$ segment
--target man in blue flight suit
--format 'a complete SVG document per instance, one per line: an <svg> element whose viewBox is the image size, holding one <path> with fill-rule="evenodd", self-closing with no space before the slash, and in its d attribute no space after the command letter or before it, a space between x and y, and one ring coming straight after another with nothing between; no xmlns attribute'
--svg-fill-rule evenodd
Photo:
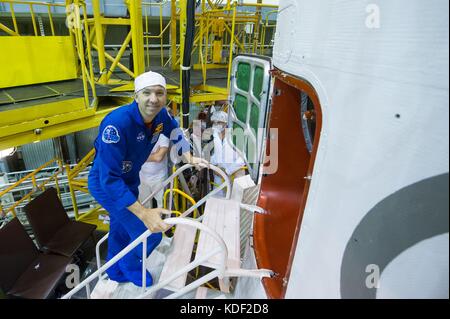
<svg viewBox="0 0 450 319"><path fill-rule="evenodd" d="M106 116L99 127L99 134L94 144L96 151L94 162L88 178L89 191L94 197L110 214L110 230L108 240L108 253L107 260L111 259L124 248L142 234L148 228L152 233L147 240L147 257L162 240L162 232L170 227L161 220L160 214L169 212L161 208L152 209L143 207L138 200L139 172L143 164L147 159L160 134L166 135L181 151L184 161L198 166L209 164L202 159L193 157L190 152L189 142L185 140L175 119L170 116L164 107L166 103L166 81L160 74L153 72L146 72L135 78L135 100L131 104L120 107ZM142 245L139 245L106 271L110 279L119 282L132 282L138 286L142 286ZM153 284L151 275L147 272L146 281L147 287Z"/></svg>

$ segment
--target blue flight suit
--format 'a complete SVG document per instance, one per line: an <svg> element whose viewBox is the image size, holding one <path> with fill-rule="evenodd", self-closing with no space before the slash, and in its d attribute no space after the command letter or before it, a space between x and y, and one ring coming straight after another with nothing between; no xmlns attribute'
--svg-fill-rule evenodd
<svg viewBox="0 0 450 319"><path fill-rule="evenodd" d="M96 151L93 166L90 171L88 181L88 187L91 194L110 214L110 230L108 240L108 252L107 261L112 258L130 243L148 229L139 218L126 208L138 200L139 172L143 164L147 159L158 139L159 134L163 134L171 140L179 150L179 155L190 150L189 142L184 139L175 119L170 116L164 107L154 118L150 127L146 126L140 113L136 101L113 111L104 118L99 128L99 134L94 144ZM139 245L117 263L107 270L110 279L120 282L130 282L142 287L142 245ZM147 248L147 257L162 240L162 233L155 233L148 237ZM152 285L152 278L147 271L147 286Z"/></svg>

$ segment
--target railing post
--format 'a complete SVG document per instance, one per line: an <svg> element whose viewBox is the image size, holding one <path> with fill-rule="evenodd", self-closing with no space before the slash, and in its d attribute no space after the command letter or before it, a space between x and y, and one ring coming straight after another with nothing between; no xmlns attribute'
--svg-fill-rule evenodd
<svg viewBox="0 0 450 319"><path fill-rule="evenodd" d="M130 23L132 36L132 42L133 64L133 72L135 77L145 72L144 55L143 27L142 14L142 2L139 0L129 0Z"/></svg>
<svg viewBox="0 0 450 319"><path fill-rule="evenodd" d="M37 190L37 186L36 179L35 175L33 174L31 177L33 188L33 190Z"/></svg>
<svg viewBox="0 0 450 319"><path fill-rule="evenodd" d="M232 29L230 43L229 59L228 64L227 86L227 94L231 93L230 92L230 81L232 64L233 56L233 48L235 40L235 30L236 10L236 5L233 5L233 12L232 25Z"/></svg>
<svg viewBox="0 0 450 319"><path fill-rule="evenodd" d="M144 50L146 59L144 60L146 61L145 70L150 70L150 46L148 46L152 43L149 43L150 34L149 30L148 21L149 16L148 12L149 6L145 4L144 9L145 29L145 46ZM151 6L150 8L150 15L151 13Z"/></svg>
<svg viewBox="0 0 450 319"><path fill-rule="evenodd" d="M164 59L163 42L163 18L162 20L163 12L163 7L164 2L161 2L160 6L159 4L160 12L160 35L159 33L160 39L160 44L161 62L161 66L165 65L164 64Z"/></svg>
<svg viewBox="0 0 450 319"><path fill-rule="evenodd" d="M178 67L178 65L176 65L177 57L177 20L176 15L177 17L176 6L176 0L171 0L171 21L170 31L171 53L172 70L176 70Z"/></svg>
<svg viewBox="0 0 450 319"><path fill-rule="evenodd" d="M50 26L51 30L52 36L55 36L55 33L53 21L51 10L50 4L47 4L47 8L49 19Z"/></svg>
<svg viewBox="0 0 450 319"><path fill-rule="evenodd" d="M79 215L76 198L74 190L72 186L72 178L70 172L70 168L69 164L66 164L65 167L67 174L68 183L73 207L75 217L75 221L79 219Z"/></svg>
<svg viewBox="0 0 450 319"><path fill-rule="evenodd" d="M15 15L13 3L10 3L10 9L13 22L15 32L18 34L19 34L19 31Z"/></svg>
<svg viewBox="0 0 450 319"><path fill-rule="evenodd" d="M106 74L107 76L106 65L104 46L104 38L101 12L100 9L100 0L93 0L92 5L93 7L94 23L96 39L96 45L98 53L98 59L100 72L101 76L98 82L102 84L107 84L107 81Z"/></svg>
<svg viewBox="0 0 450 319"><path fill-rule="evenodd" d="M35 18L33 7L33 4L30 3L29 5L31 17L32 19L32 23L35 37L36 36L38 36L37 32L37 28Z"/></svg>

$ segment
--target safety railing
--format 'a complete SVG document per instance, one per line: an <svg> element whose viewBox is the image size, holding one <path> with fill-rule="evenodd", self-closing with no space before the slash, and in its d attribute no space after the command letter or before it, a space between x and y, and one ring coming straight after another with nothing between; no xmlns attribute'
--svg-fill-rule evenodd
<svg viewBox="0 0 450 319"><path fill-rule="evenodd" d="M248 170L248 166L242 166L232 173L230 177L230 182L233 183L235 178L240 176L244 175L247 170ZM212 181L210 181L210 184L214 187L218 187L219 185ZM222 178L222 182L223 184L223 180Z"/></svg>
<svg viewBox="0 0 450 319"><path fill-rule="evenodd" d="M259 51L261 55L264 55L265 51L266 48L270 48L273 47L273 41L275 32L276 24L277 23L269 23L269 19L271 15L276 14L278 14L278 10L273 10L269 12L266 15L265 23L263 25L262 23L261 32L261 38L259 42ZM271 39L268 44L266 44L267 30L269 29L273 29Z"/></svg>
<svg viewBox="0 0 450 319"><path fill-rule="evenodd" d="M16 207L27 201L31 200L33 195L40 190L44 191L50 182L54 182L59 198L61 194L58 176L59 177L63 174L63 165L61 159L53 158L19 180L13 184L1 191L0 192L0 198L6 194L13 191L25 182L31 181L33 187L23 196L19 199L15 201L12 205L5 209L2 206L0 201L0 216L5 216L10 213L16 218ZM39 176L45 168L54 165L55 162L57 165L55 171L49 176Z"/></svg>
<svg viewBox="0 0 450 319"><path fill-rule="evenodd" d="M81 220L86 218L97 212L102 206L98 205L94 208L85 213L81 214L80 215L77 202L76 191L85 193L89 193L88 188L87 177L80 178L80 173L85 172L88 167L92 162L95 156L95 149L92 149L86 156L77 163L77 165L71 168L69 165L66 165L67 176L68 178L69 189L72 201L75 218L77 220Z"/></svg>
<svg viewBox="0 0 450 319"><path fill-rule="evenodd" d="M55 24L53 18L53 14L58 11L64 13L65 4L61 3L52 3L31 1L11 0L0 0L9 11L11 19L12 27L10 27L0 22L0 30L4 31L8 35L13 36L30 35L28 34L24 34L20 30L18 21L18 13L16 13L15 6L21 5L27 7L29 12L33 28L33 36L46 36L45 31L44 18L48 21L52 37L56 35L55 28ZM20 16L21 21L23 21L24 14L22 8Z"/></svg>
<svg viewBox="0 0 450 319"><path fill-rule="evenodd" d="M204 197L194 205L192 206L182 213L181 217L187 216L196 210L205 203L208 198L215 195L221 191L222 189L227 188L225 196L226 200L230 198L231 190L231 184L228 176L219 168L213 165L208 165L208 168L212 170L218 174L223 178L224 182L215 189L210 192ZM173 204L173 196L175 191L174 186L174 182L175 178L182 174L185 170L196 166L189 164L185 164L177 170L170 176L157 188L146 198L142 202L143 206L150 200L159 192L164 189L168 185L170 185L169 189L169 205L168 209L172 212ZM206 167L202 164L199 164L203 166L201 168Z"/></svg>
<svg viewBox="0 0 450 319"><path fill-rule="evenodd" d="M185 287L189 289L189 291L214 278L219 276L221 279L225 274L225 264L227 257L227 248L222 238L221 238L213 231L199 222L191 219L178 217L176 218L168 218L164 220L168 225L184 224L195 227L208 233L219 243L220 247L206 255L202 258L197 260L182 268L165 280L153 286L147 290L146 285L146 269L145 262L142 263L143 267L142 272L143 273L142 280L142 294L137 298L143 298L149 295L168 284L181 275L193 269L209 258L219 253L222 255L222 266L217 270L197 280L194 288L192 284ZM86 295L89 300L90 298L91 291L89 284L96 279L103 280L102 273L112 266L133 249L142 243L142 248L143 256L146 256L147 244L147 239L152 233L148 230L147 230L109 261L99 268L87 278L68 293L61 298L64 299L69 299L75 294L85 287L86 291ZM175 298L180 296L180 291L169 296ZM104 242L107 237L105 236L100 242ZM181 291L182 295L187 292Z"/></svg>
<svg viewBox="0 0 450 319"><path fill-rule="evenodd" d="M192 262L178 270L167 278L148 289L144 286L140 295L135 298L140 299L150 298L154 293L170 284L173 281L182 275L188 273L202 264L215 255L220 254L220 261L217 268L215 268L207 274L195 280L181 289L165 297L165 299L174 299L182 296L207 283L215 278L223 279L225 277L255 277L257 278L272 277L274 273L270 270L266 269L255 269L251 270L238 268L239 269L231 269L227 267L228 250L223 238L210 228L196 220L194 220L187 218L170 218L165 220L166 224L173 225L180 224L189 226L205 232L213 238L213 240L217 242L218 247L200 257L195 258Z"/></svg>
<svg viewBox="0 0 450 319"><path fill-rule="evenodd" d="M241 269L228 269L226 265L228 256L228 249L223 239L214 231L197 220L177 217L178 218L168 218L164 220L166 224L174 226L180 224L190 226L207 233L217 242L219 247L196 259L187 265L181 268L164 280L147 289L146 284L146 270L145 262L142 263L142 293L135 297L139 299L147 298L160 289L163 288L182 275L191 271L204 263L210 258L218 254L221 255L219 266L211 272L204 276L200 277L183 288L173 293L165 298L172 299L180 297L217 277L222 280L225 277L238 277L240 276L261 278L273 276L273 271L266 269L257 269L253 270ZM142 252L144 257L147 249L146 245L147 239L152 233L147 230L109 261L100 267L100 262L97 257L97 263L98 269L87 278L68 293L61 298L68 299L85 287L87 299L90 299L90 283L97 279L101 280L106 277L101 275L104 272L137 246L142 244ZM107 234L98 242L96 249L98 255L99 253L99 245L107 239ZM255 211L253 206L246 209L251 211Z"/></svg>
<svg viewBox="0 0 450 319"><path fill-rule="evenodd" d="M95 84L95 79L93 66L92 49L91 42L86 40L91 38L92 32L88 23L86 3L81 0L70 0L66 6L67 18L67 25L74 42L79 61L80 61L81 75L83 82L84 98L86 107L96 107L98 103ZM92 101L90 100L90 96L92 96ZM95 3L99 1L94 1ZM89 92L90 89L91 95Z"/></svg>
<svg viewBox="0 0 450 319"><path fill-rule="evenodd" d="M142 22L142 13L140 1L134 0L126 1L127 8L129 13L129 17L123 18L108 18L101 12L100 1L93 1L93 17L86 20L88 25L92 27L92 31L88 42L97 51L98 63L100 74L98 82L102 84L108 84L112 81L111 77L117 67L127 74L132 80L136 76L144 72L145 68L144 61L144 47ZM110 25L122 25L129 26L129 30L115 57L106 52L105 46L104 35L107 29ZM132 68L126 66L121 62L127 49L131 48ZM106 60L112 62L108 68Z"/></svg>
<svg viewBox="0 0 450 319"><path fill-rule="evenodd" d="M141 204L144 205L154 197L154 196L168 185L171 187L165 191L170 195L169 207L168 210L170 210L171 214L175 214L179 217L184 217L188 216L192 213L198 212L198 209L205 203L207 199L215 195L224 188L226 187L227 191L225 197L227 199L229 199L231 195L231 184L229 179L227 175L219 168L213 165L209 165L208 168L216 172L222 177L223 183L214 190L209 193L203 198L200 201L196 202L192 199L194 205L189 208L181 213L176 210L172 210L173 193L182 192L174 187L174 183L178 177L186 170L196 166L190 164L186 164L179 168L170 176L155 190L147 197L143 200ZM99 248L102 243L108 238L108 233L97 243L96 252L97 265L100 265L100 252ZM197 220L201 220L203 216L198 216L200 217L196 217ZM167 198L163 201L166 202Z"/></svg>
<svg viewBox="0 0 450 319"><path fill-rule="evenodd" d="M64 3L59 3L41 2L21 0L0 0L4 6L11 18L11 26L0 23L0 29L10 36L32 36L36 37L47 36L69 36L73 44L73 50L80 63L71 60L67 63L75 64L83 83L84 101L86 108L91 107L96 107L98 102L96 92L90 41L84 41L90 38L90 31L87 21L87 14L86 3L81 0L69 0ZM30 23L23 18L29 15L32 27L32 34L25 34L27 28L21 25ZM66 27L62 28L58 26L61 17L65 17ZM53 18L56 14L59 19ZM46 33L46 29L51 31Z"/></svg>
<svg viewBox="0 0 450 319"><path fill-rule="evenodd" d="M174 192L178 194L182 197L181 203L181 207L177 207L179 206L176 202L174 205L176 210L182 212L186 211L188 202L193 206L197 205L196 204L195 200L184 192L176 188L172 189L174 190L168 189L164 192L163 201L163 208L167 209L167 196L172 192ZM196 209L193 215L195 219L199 214L198 210Z"/></svg>
<svg viewBox="0 0 450 319"><path fill-rule="evenodd" d="M84 287L86 288L87 298L90 298L90 292L89 283L96 279L102 279L102 273L113 265L129 252L140 244L143 244L143 256L146 256L147 246L146 248L147 243L146 239L151 235L151 231L147 230L135 240L126 247L114 257L87 278L62 298L68 299ZM226 199L230 199L231 189L231 184L227 175L222 170L215 166L209 164L208 168L219 174L225 181L216 189L207 194L207 195L175 219L175 223L172 223L174 219L169 218L163 220L168 223L166 224L173 225L184 222L176 222L187 216L206 202L207 199L211 197L227 186ZM196 166L189 164L185 164L176 171L162 183L162 185L146 198L142 202L143 206L157 194L157 193L168 185L173 191L173 183L174 179L186 170ZM96 255L97 265L100 266L100 246L108 237L108 233L96 244ZM211 231L201 224L202 215L195 220L191 220L198 226L210 233ZM146 272L145 263L143 262L142 276L143 280L143 293L145 292L146 282ZM172 210L171 203L169 207L170 212ZM193 266L192 269L201 264L199 262L198 265ZM202 167L197 167L201 169L205 167L203 164ZM212 236L218 236L214 232ZM171 192L171 199L174 192ZM225 252L226 254L226 246L224 246ZM208 254L208 258L212 256ZM217 250L214 254L218 253ZM202 262L206 260L205 258Z"/></svg>
<svg viewBox="0 0 450 319"><path fill-rule="evenodd" d="M163 7L167 5L170 1L165 0L158 3L150 2L142 2L144 22L145 26L144 31L144 37L146 54L146 70L150 70L150 51L151 45L150 41L154 39L159 40L160 50L160 65L164 67L164 34L168 31L172 21L169 21L164 27L163 18ZM153 7L158 7L159 11L159 35L151 35L152 33L149 29L149 19L152 6Z"/></svg>
<svg viewBox="0 0 450 319"><path fill-rule="evenodd" d="M167 278L148 289L144 288L141 295L137 296L138 299L146 298L167 285L182 275L191 271L199 266L210 258L218 254L222 257L220 259L221 261L219 267L206 275L201 277L178 291L173 293L165 298L169 299L173 299L181 296L204 284L217 277L221 279L225 277L226 273L226 264L228 257L228 249L223 239L215 232L208 227L198 221L186 218L170 218L165 220L165 222L170 225L176 225L178 224L190 226L205 232L208 234L218 243L219 247L213 250L178 270Z"/></svg>

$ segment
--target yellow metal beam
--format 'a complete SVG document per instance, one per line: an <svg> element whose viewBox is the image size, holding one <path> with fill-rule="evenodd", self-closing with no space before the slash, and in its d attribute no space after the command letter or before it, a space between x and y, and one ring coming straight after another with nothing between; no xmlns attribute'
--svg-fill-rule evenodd
<svg viewBox="0 0 450 319"><path fill-rule="evenodd" d="M93 115L88 117L80 118L68 121L42 128L41 133L37 136L33 130L26 131L17 134L0 137L0 149L4 149L21 145L40 141L52 138L69 134L75 132L99 126L100 123L106 115L117 107L113 107L105 110L98 111Z"/></svg>
<svg viewBox="0 0 450 319"><path fill-rule="evenodd" d="M124 85L111 89L110 92L129 92L129 91L133 92L134 90L134 84L135 83L131 82ZM179 87L177 86L169 84L168 85L167 83L166 88L167 91L176 89Z"/></svg>
<svg viewBox="0 0 450 319"><path fill-rule="evenodd" d="M195 103L206 102L217 101L226 100L228 97L228 95L226 94L210 93L207 93L203 94L197 94L190 97L190 102Z"/></svg>
<svg viewBox="0 0 450 319"><path fill-rule="evenodd" d="M109 18L101 17L100 22L105 25L130 25L130 19L122 18Z"/></svg>
<svg viewBox="0 0 450 319"><path fill-rule="evenodd" d="M201 85L193 87L196 90L200 90L208 92L220 94L225 95L229 94L226 88L219 87L208 85Z"/></svg>
<svg viewBox="0 0 450 319"><path fill-rule="evenodd" d="M33 3L32 5L30 2L29 7L32 20L33 27L34 31L34 35L37 36L38 36L36 23L35 18L33 7Z"/></svg>
<svg viewBox="0 0 450 319"><path fill-rule="evenodd" d="M241 49L243 51L245 51L245 47L243 45L237 38L235 34L234 35L233 37L233 31L234 30L230 29L230 27L226 24L224 25L231 37Z"/></svg>
<svg viewBox="0 0 450 319"><path fill-rule="evenodd" d="M85 169L92 161L95 155L95 148L92 148L85 156L85 157L78 162L72 169L68 168L67 171L67 175L70 181L77 177L80 172L81 171Z"/></svg>
<svg viewBox="0 0 450 319"><path fill-rule="evenodd" d="M207 69L224 69L228 68L228 64L211 63L207 63L205 67ZM201 64L194 64L194 70L201 70L203 69L203 65Z"/></svg>
<svg viewBox="0 0 450 319"><path fill-rule="evenodd" d="M170 26L171 50L171 56L172 66L171 64L172 70L176 70L178 66L175 61L177 60L177 44L176 46L177 40L176 42L177 36L177 31L176 4L176 0L171 0L171 17Z"/></svg>
<svg viewBox="0 0 450 319"><path fill-rule="evenodd" d="M58 159L54 158L50 160L43 164L32 172L23 177L12 185L1 191L0 192L0 197L7 193L13 189L18 186L29 178L33 178L36 174L38 172L44 168L55 162L58 162Z"/></svg>
<svg viewBox="0 0 450 319"><path fill-rule="evenodd" d="M231 71L233 56L233 48L235 40L235 27L236 11L236 7L237 6L233 5L233 17L231 37L230 44L229 56L229 60L228 65L229 63L227 78L227 92L231 91L230 90L230 83Z"/></svg>
<svg viewBox="0 0 450 319"><path fill-rule="evenodd" d="M81 220L86 223L93 224L97 226L96 230L103 232L108 232L109 230L109 223L104 223L103 220L100 220L99 215L108 215L108 214L104 209L100 207L97 207L92 210L88 212L79 214L79 218L76 220Z"/></svg>
<svg viewBox="0 0 450 319"><path fill-rule="evenodd" d="M135 73L131 72L129 69L119 62L117 62L117 66L130 76L134 78L135 77ZM103 54L109 61L114 62L115 60L116 59L109 54L104 51L104 48L103 50ZM99 48L97 45L93 44L92 47L97 50L99 50ZM107 74L108 72L105 70L103 74ZM105 78L106 80L106 77Z"/></svg>
<svg viewBox="0 0 450 319"><path fill-rule="evenodd" d="M17 22L15 15L13 3L12 2L8 3L10 4L10 10L13 22L15 32L18 34L19 34L19 32Z"/></svg>
<svg viewBox="0 0 450 319"><path fill-rule="evenodd" d="M257 3L243 3L236 6L241 7L247 7L266 8L277 8L280 6L276 5L267 4Z"/></svg>
<svg viewBox="0 0 450 319"><path fill-rule="evenodd" d="M98 60L101 76L98 82L102 84L106 84L107 82L105 68L106 70L106 63L104 45L104 40L103 27L101 21L102 18L100 8L100 0L93 0L92 4L93 8L94 22L96 38L96 46L92 45L98 52Z"/></svg>
<svg viewBox="0 0 450 319"><path fill-rule="evenodd" d="M166 28L164 28L163 27L163 8L162 6L163 4L162 1L159 7L160 19L160 37L161 35L160 42L160 58L161 66L165 65L164 64L164 58L163 41L163 34L165 30L169 25L170 23L170 21Z"/></svg>
<svg viewBox="0 0 450 319"><path fill-rule="evenodd" d="M106 75L106 81L108 82L111 76L119 62L128 45L131 40L131 31L130 31L127 36L112 63Z"/></svg>
<svg viewBox="0 0 450 319"><path fill-rule="evenodd" d="M0 136L5 136L1 134L3 127L4 127L31 121L38 119L43 119L57 115L60 115L65 113L76 112L86 109L82 97L65 100L31 106L24 108L19 108L0 112ZM45 125L44 121L41 125Z"/></svg>
<svg viewBox="0 0 450 319"><path fill-rule="evenodd" d="M51 11L51 7L49 6L47 6L47 11L49 18L50 25L52 34L52 36L55 36L55 32L54 27L53 19Z"/></svg>
<svg viewBox="0 0 450 319"><path fill-rule="evenodd" d="M201 93L199 94L191 95L190 100L190 102L195 103L205 102L218 101L226 100L228 98L228 94L212 93ZM168 99L178 104L182 104L182 99L180 95L178 94L172 94L168 93Z"/></svg>
<svg viewBox="0 0 450 319"><path fill-rule="evenodd" d="M142 7L142 2L139 0L129 0L130 23L131 27L132 39L133 63L133 72L135 76L137 76L145 72L144 49L143 30Z"/></svg>
<svg viewBox="0 0 450 319"><path fill-rule="evenodd" d="M2 0L1 2L17 4L24 4L28 5L30 4L44 6L50 5L51 6L55 6L64 7L65 5L61 3L46 3L35 1L30 1L12 0Z"/></svg>
<svg viewBox="0 0 450 319"><path fill-rule="evenodd" d="M94 109L85 110L63 114L60 114L48 117L36 119L31 121L11 125L0 128L0 138L4 138L9 136L28 131L37 132L36 134L46 129L46 128L56 124L62 124L73 120L91 116L95 113Z"/></svg>
<svg viewBox="0 0 450 319"><path fill-rule="evenodd" d="M1 30L5 32L11 36L19 36L21 35L16 32L12 30L6 26L4 24L0 23L0 30Z"/></svg>

